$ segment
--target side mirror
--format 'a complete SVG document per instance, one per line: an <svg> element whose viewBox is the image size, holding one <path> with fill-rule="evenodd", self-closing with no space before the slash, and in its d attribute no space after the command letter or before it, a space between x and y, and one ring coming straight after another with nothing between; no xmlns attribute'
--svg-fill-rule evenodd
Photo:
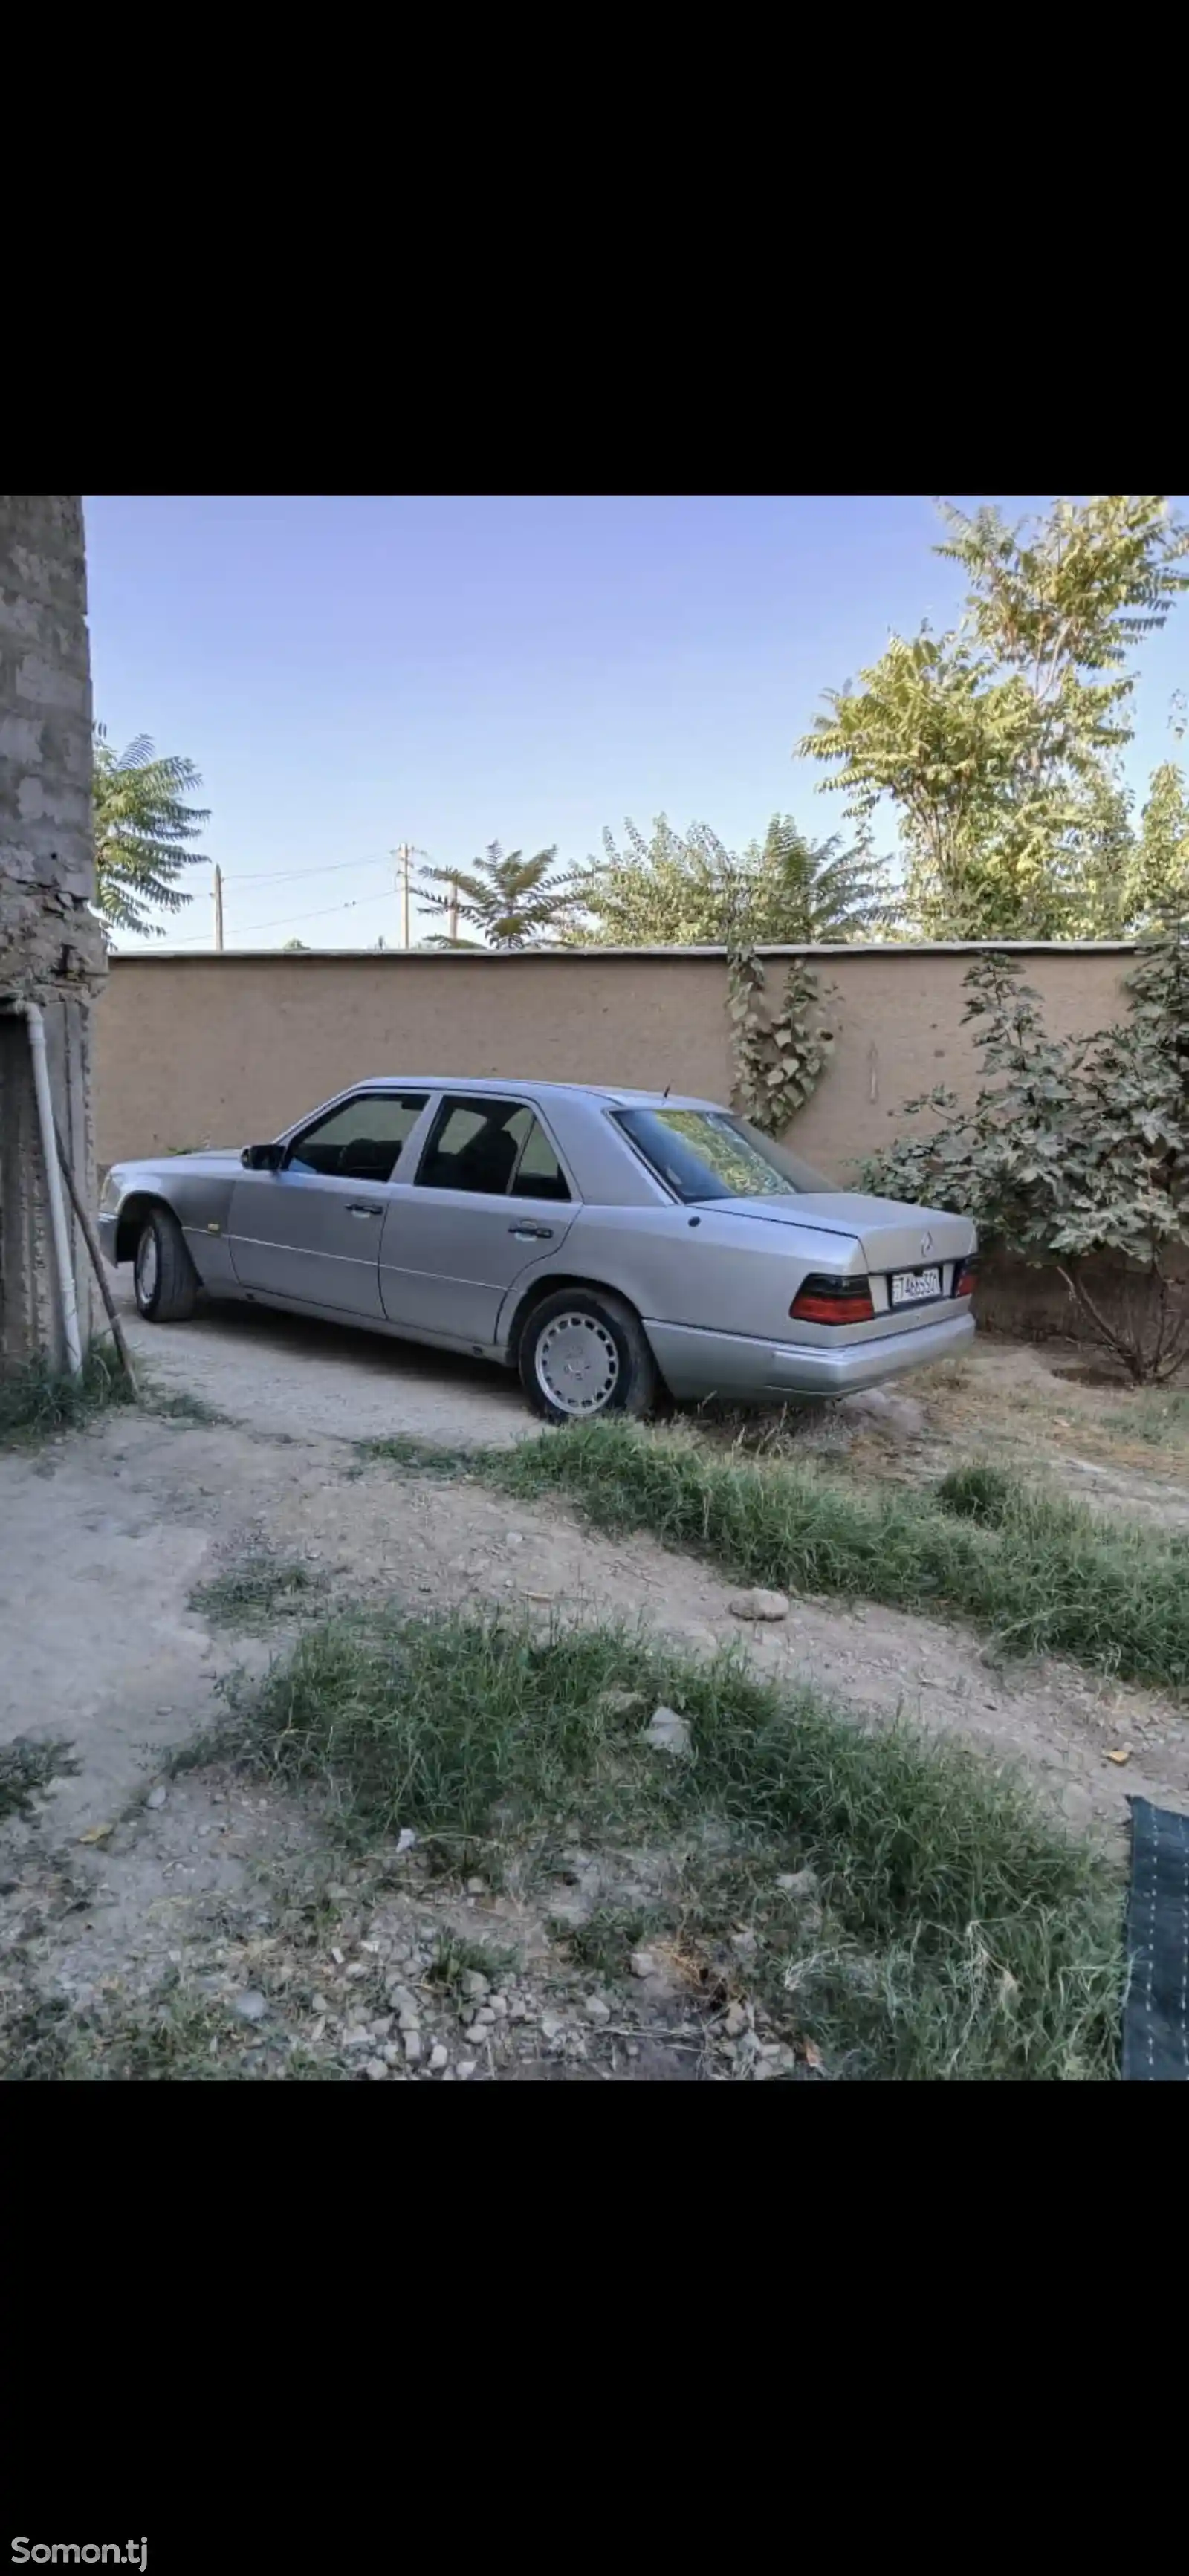
<svg viewBox="0 0 1189 2576"><path fill-rule="evenodd" d="M279 1169L283 1158L283 1148L279 1143L271 1143L246 1146L241 1155L241 1165L250 1170L275 1171Z"/></svg>

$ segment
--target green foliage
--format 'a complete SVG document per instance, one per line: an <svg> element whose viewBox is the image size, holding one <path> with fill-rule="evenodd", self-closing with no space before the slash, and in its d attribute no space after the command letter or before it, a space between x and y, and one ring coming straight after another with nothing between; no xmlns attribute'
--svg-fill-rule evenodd
<svg viewBox="0 0 1189 2576"><path fill-rule="evenodd" d="M1176 762L1165 762L1152 771L1148 798L1142 812L1140 835L1130 851L1124 919L1144 927L1189 910L1189 800L1184 773Z"/></svg>
<svg viewBox="0 0 1189 2576"><path fill-rule="evenodd" d="M185 794L203 784L193 762L178 756L157 756L148 737L138 737L119 756L110 748L102 726L95 726L93 790L96 876L95 905L109 931L126 930L140 936L165 934L151 918L150 906L175 914L193 899L178 883L186 865L205 864L204 854L188 847L209 819L209 811L186 804Z"/></svg>
<svg viewBox="0 0 1189 2576"><path fill-rule="evenodd" d="M556 939L572 917L579 896L577 873L553 873L557 852L555 845L526 860L519 850L505 856L496 841L470 871L429 866L418 880L418 899L426 909L447 914L451 925L449 934L431 939L427 945L442 947L521 949ZM477 939L460 938L456 933L459 919L480 933Z"/></svg>
<svg viewBox="0 0 1189 2576"><path fill-rule="evenodd" d="M835 1036L824 1015L819 976L801 959L794 960L785 974L781 998L774 1009L766 997L767 969L753 947L733 947L728 966L729 1013L732 1026L736 1102L746 1117L768 1134L779 1138L813 1093L828 1060Z"/></svg>
<svg viewBox="0 0 1189 2576"><path fill-rule="evenodd" d="M880 660L860 674L861 687L826 692L827 705L798 751L833 768L825 786L847 794L846 813L866 823L886 796L900 815L910 917L932 937L1056 937L1117 932L1136 916L1136 845L1116 764L1132 732L1129 703L1136 681L1127 659L1164 621L1189 576L1177 568L1189 550L1189 531L1170 517L1164 496L1103 496L1079 506L1060 500L1030 536L986 507L971 517L942 506L950 536L936 551L962 565L970 582L962 625L937 638L926 627L912 643L894 635ZM1159 869L1151 835L1145 880L1150 913ZM1165 904L1170 890L1167 870L1158 891Z"/></svg>
<svg viewBox="0 0 1189 2576"><path fill-rule="evenodd" d="M1189 1323L1171 1269L1189 1228L1189 952L1178 933L1148 947L1128 980L1132 1001L1129 1019L1092 1036L1053 1041L1045 1036L1038 997L1005 955L981 956L968 971L966 1021L980 1023L983 1081L969 1108L944 1086L904 1105L906 1117L933 1110L939 1123L865 1163L863 1185L885 1195L959 1210L972 1216L982 1237L1032 1264L1055 1263L1096 1337L1115 1354L1137 1382L1171 1377L1189 1347ZM1124 1255L1130 1267L1117 1305L1104 1312L1086 1274L1087 1259L1108 1252Z"/></svg>
<svg viewBox="0 0 1189 2576"><path fill-rule="evenodd" d="M866 835L847 848L838 837L814 846L799 830L791 816L773 815L763 842L753 840L742 856L730 852L707 824L694 822L683 836L661 814L648 840L629 817L623 850L605 829L603 859L591 859L581 879L586 917L569 935L585 943L612 946L819 943L874 936L892 919L893 904L884 863L875 858Z"/></svg>

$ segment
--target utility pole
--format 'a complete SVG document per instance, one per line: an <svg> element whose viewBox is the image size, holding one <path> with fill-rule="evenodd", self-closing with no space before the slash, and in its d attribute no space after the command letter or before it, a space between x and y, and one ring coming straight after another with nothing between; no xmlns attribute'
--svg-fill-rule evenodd
<svg viewBox="0 0 1189 2576"><path fill-rule="evenodd" d="M221 866L216 863L214 867L214 944L216 952L222 952L224 948L223 915L223 883Z"/></svg>
<svg viewBox="0 0 1189 2576"><path fill-rule="evenodd" d="M403 842L394 853L400 865L402 936L402 946L407 950L410 946L410 861L413 854L411 845Z"/></svg>

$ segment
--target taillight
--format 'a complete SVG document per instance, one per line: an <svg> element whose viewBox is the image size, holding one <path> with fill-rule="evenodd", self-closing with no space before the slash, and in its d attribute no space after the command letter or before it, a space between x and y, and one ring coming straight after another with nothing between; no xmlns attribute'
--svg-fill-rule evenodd
<svg viewBox="0 0 1189 2576"><path fill-rule="evenodd" d="M953 1293L955 1298L972 1296L977 1285L978 1267L977 1258L972 1255L959 1262L956 1266Z"/></svg>
<svg viewBox="0 0 1189 2576"><path fill-rule="evenodd" d="M874 1311L868 1279L826 1276L814 1274L805 1280L789 1310L792 1319L831 1325L846 1325L873 1319Z"/></svg>

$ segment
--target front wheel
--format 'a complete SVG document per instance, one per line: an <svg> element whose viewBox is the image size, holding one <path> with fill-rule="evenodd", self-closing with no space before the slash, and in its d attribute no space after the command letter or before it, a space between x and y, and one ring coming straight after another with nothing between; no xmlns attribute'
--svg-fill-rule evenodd
<svg viewBox="0 0 1189 2576"><path fill-rule="evenodd" d="M200 1283L177 1220L168 1208L154 1208L145 1219L137 1243L133 1271L135 1299L139 1313L150 1320L165 1322L186 1320L193 1314Z"/></svg>
<svg viewBox="0 0 1189 2576"><path fill-rule="evenodd" d="M562 1290L546 1299L531 1313L521 1339L519 1368L522 1384L530 1405L547 1419L559 1423L590 1420L615 1412L640 1417L650 1410L657 1393L657 1370L639 1319L626 1303L608 1292L591 1289Z"/></svg>

